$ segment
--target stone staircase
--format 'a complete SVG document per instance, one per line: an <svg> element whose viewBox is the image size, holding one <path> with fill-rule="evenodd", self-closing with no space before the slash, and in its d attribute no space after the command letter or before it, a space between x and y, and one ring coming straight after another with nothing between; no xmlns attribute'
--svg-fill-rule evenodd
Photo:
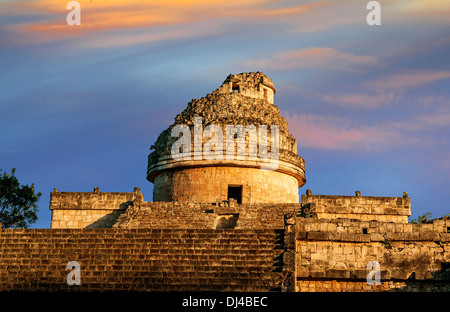
<svg viewBox="0 0 450 312"><path fill-rule="evenodd" d="M18 230L4 229L0 231L0 291L185 291L279 291L281 287L281 277L283 253L283 230L228 230L196 229L22 229ZM81 274L81 285L68 286L66 282L67 275L72 271L65 266L71 261L76 261L80 264Z"/></svg>

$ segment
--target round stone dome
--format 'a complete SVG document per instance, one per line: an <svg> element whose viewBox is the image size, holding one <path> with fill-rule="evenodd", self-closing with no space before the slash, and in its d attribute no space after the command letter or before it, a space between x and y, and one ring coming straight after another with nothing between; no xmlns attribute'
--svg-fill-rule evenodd
<svg viewBox="0 0 450 312"><path fill-rule="evenodd" d="M170 201L211 202L233 198L242 203L271 202L298 202L298 188L306 183L304 161L297 153L297 144L295 138L289 133L287 121L280 115L279 108L272 103L275 92L273 81L261 72L255 72L228 76L221 86L211 93L200 99L193 99L184 111L177 115L173 124L159 135L148 158L147 180L154 183L154 201Z"/></svg>

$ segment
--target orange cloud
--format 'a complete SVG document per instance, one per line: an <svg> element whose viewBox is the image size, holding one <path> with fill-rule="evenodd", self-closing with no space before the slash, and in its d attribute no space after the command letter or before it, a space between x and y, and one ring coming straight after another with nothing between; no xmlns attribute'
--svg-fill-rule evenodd
<svg viewBox="0 0 450 312"><path fill-rule="evenodd" d="M81 12L81 26L68 26L65 19L69 12L66 8L67 3L59 0L37 0L32 2L21 2L16 4L17 14L41 14L47 16L42 21L18 24L14 26L15 30L22 34L31 33L35 36L41 36L45 40L55 40L62 39L67 36L79 36L98 32L120 30L122 35L126 30L148 29L161 31L162 34L169 30L161 28L173 25L185 25L216 19L233 17L242 19L275 18L283 16L294 16L305 12L319 5L319 3L289 7L273 7L277 3L272 0L231 0L227 1L219 0L197 0L191 1L171 0L159 1L137 0L80 0ZM138 40L127 40L131 42L145 40L145 35L138 35ZM159 36L155 34L148 35L150 41ZM203 32L199 29L195 29L200 37ZM9 13L14 10L10 6ZM209 29L202 29L208 33ZM33 40L37 38L27 38Z"/></svg>
<svg viewBox="0 0 450 312"><path fill-rule="evenodd" d="M320 98L329 103L336 104L349 108L360 108L373 109L392 103L395 99L395 94L391 92L389 93L377 93L373 94L365 93L354 93L332 94L320 95Z"/></svg>
<svg viewBox="0 0 450 312"><path fill-rule="evenodd" d="M297 138L299 149L303 147L332 150L346 150L376 152L385 150L419 143L420 139L403 131L399 125L391 122L375 125L359 125L348 119L327 115L326 116L307 114L285 114L291 133Z"/></svg>
<svg viewBox="0 0 450 312"><path fill-rule="evenodd" d="M407 21L422 22L450 24L449 14L450 16L450 8L449 1L435 0L410 0L406 1L394 1L388 5L392 12L389 22L394 22L399 21L403 22Z"/></svg>
<svg viewBox="0 0 450 312"><path fill-rule="evenodd" d="M387 91L385 90L394 91L401 91L410 88L433 82L444 79L450 78L450 71L415 71L417 72L412 72L400 74L395 74L377 81L371 82L367 84L368 89L378 91Z"/></svg>
<svg viewBox="0 0 450 312"><path fill-rule="evenodd" d="M299 114L283 112L289 125L289 130L298 141L299 148L304 147L331 150L340 150L374 152L382 151L409 146L415 146L419 148L448 145L446 135L436 136L436 133L444 134L443 130L450 128L450 100L446 99L433 111L398 120L386 120L370 125L363 125L350 119L329 115Z"/></svg>
<svg viewBox="0 0 450 312"><path fill-rule="evenodd" d="M323 100L332 104L337 104L349 108L358 108L373 109L393 103L404 95L408 89L421 86L422 85L450 78L450 71L412 71L407 73L395 74L389 75L377 80L366 83L361 87L362 90L358 92L327 94L319 94L318 96ZM431 98L419 100L426 104L426 100L436 102Z"/></svg>
<svg viewBox="0 0 450 312"><path fill-rule="evenodd" d="M380 61L376 57L370 56L362 56L339 51L332 48L320 47L313 47L297 50L288 50L271 57L254 61L250 61L245 64L246 66L251 67L276 70L280 70L304 68L313 68L350 71L359 71L358 67L362 65L367 66L375 66L380 65Z"/></svg>
<svg viewBox="0 0 450 312"><path fill-rule="evenodd" d="M244 23L257 19L279 19L280 23L288 23L290 32L311 32L334 28L343 25L365 24L363 17L367 12L364 6L355 5L354 0L332 0L312 1L303 5L287 6L276 0L194 0L190 1L176 0L157 1L153 0L79 0L82 10L82 26L71 27L66 24L65 19L69 11L65 8L68 1L54 0L26 0L19 2L3 2L0 15L24 15L43 16L40 21L9 25L7 27L23 37L14 39L17 42L24 43L62 40L67 37L80 36L87 36L94 33L117 30L126 42L145 42L145 35L130 34L131 39L122 35L127 31L141 29L164 32L168 29L157 29L172 26L189 28L192 24L207 21L215 21L194 29L196 33L190 32L191 36L204 36L204 31L211 34L211 27L219 32L226 20L235 19ZM383 5L383 22L393 24L416 21L449 24L450 9L445 0L413 0L389 2ZM347 62L350 56L354 62L372 62L374 59L359 59L354 55L338 55L336 60ZM149 41L159 38L158 34L150 34ZM108 44L105 38L100 39L107 45L119 41L112 39ZM335 68L337 64L328 64ZM351 66L349 70L355 70Z"/></svg>
<svg viewBox="0 0 450 312"><path fill-rule="evenodd" d="M309 33L322 31L348 25L353 25L357 27L367 27L365 18L369 12L366 8L367 1L357 2L353 0L328 0L323 3L324 5L319 7L310 14L306 14L302 18L292 25L292 32ZM450 8L448 0L396 0L394 1L380 1L382 12L382 25L417 24L435 24L450 25Z"/></svg>

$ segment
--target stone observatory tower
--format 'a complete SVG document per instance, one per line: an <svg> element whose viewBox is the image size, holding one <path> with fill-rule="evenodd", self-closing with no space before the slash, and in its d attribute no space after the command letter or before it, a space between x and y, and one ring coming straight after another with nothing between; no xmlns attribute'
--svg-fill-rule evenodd
<svg viewBox="0 0 450 312"><path fill-rule="evenodd" d="M272 80L260 72L252 73L229 75L220 87L211 93L200 99L193 99L182 113L176 116L175 121L169 128L161 133L155 143L150 149L154 150L148 157L147 179L154 184L153 201L199 202L206 203L233 199L239 204L266 203L299 203L298 188L306 184L304 160L297 154L297 140L289 133L287 121L280 115L278 107L274 105L275 88Z"/></svg>

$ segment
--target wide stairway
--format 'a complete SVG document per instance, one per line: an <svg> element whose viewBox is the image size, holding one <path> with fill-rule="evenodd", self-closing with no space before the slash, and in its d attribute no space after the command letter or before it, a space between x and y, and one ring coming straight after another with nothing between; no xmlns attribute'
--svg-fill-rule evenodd
<svg viewBox="0 0 450 312"><path fill-rule="evenodd" d="M23 229L19 230L3 229L0 233L0 291L186 291L279 291L281 286L281 275L284 231L280 230L229 230L187 229ZM65 268L70 261L77 261L80 266L80 285L67 285L67 278L73 267Z"/></svg>

